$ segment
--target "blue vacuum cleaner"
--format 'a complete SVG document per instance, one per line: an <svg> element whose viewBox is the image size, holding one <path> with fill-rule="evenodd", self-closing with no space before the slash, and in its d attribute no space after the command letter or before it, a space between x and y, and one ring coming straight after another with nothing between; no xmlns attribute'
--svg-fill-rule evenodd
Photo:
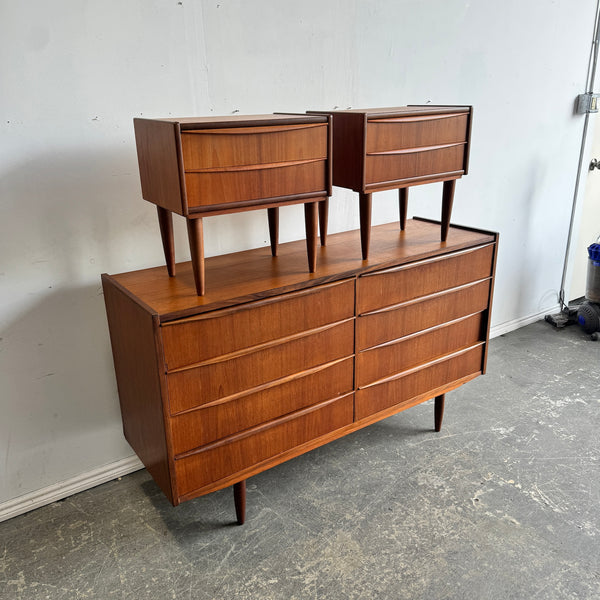
<svg viewBox="0 0 600 600"><path fill-rule="evenodd" d="M587 273L585 301L578 307L577 318L579 324L587 334L591 334L592 340L597 341L600 337L600 247L600 243L594 243L588 247L589 260Z"/></svg>

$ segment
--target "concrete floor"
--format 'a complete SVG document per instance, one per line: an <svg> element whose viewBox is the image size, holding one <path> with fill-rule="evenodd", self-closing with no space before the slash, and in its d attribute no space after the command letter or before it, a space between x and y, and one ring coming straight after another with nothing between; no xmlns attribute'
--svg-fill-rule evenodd
<svg viewBox="0 0 600 600"><path fill-rule="evenodd" d="M590 341L576 325L559 331L541 321L491 341L487 374L447 396L443 432L434 434L432 402L416 407L248 480L247 525L236 526L231 488L172 508L144 470L0 524L0 599L154 598L201 599L465 599L600 598L600 415L600 343Z"/></svg>

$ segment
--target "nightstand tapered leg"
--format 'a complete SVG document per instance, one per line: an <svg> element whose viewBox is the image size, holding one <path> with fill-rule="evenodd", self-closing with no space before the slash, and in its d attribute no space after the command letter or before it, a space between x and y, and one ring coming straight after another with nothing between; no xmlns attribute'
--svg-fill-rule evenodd
<svg viewBox="0 0 600 600"><path fill-rule="evenodd" d="M203 232L203 221L201 217L194 219L187 219L187 225L193 272L197 295L202 296L205 292L205 278L204 255Z"/></svg>
<svg viewBox="0 0 600 600"><path fill-rule="evenodd" d="M238 525L243 525L245 521L246 505L246 481L244 480L237 483L233 486L235 508L237 521Z"/></svg>
<svg viewBox="0 0 600 600"><path fill-rule="evenodd" d="M304 204L305 217L306 239L307 252L309 268L309 273L314 273L316 269L317 249L318 227L318 202L310 202Z"/></svg>
<svg viewBox="0 0 600 600"><path fill-rule="evenodd" d="M172 212L160 206L157 206L158 219L162 242L168 273L170 277L175 276L176 272L175 261L174 240L173 229Z"/></svg>
<svg viewBox="0 0 600 600"><path fill-rule="evenodd" d="M271 252L273 257L277 256L278 243L279 239L279 207L273 207L267 209L268 216L269 232L270 238Z"/></svg>
<svg viewBox="0 0 600 600"><path fill-rule="evenodd" d="M370 242L371 219L372 195L369 193L360 193L359 196L360 224L361 248L363 261L368 258Z"/></svg>
<svg viewBox="0 0 600 600"><path fill-rule="evenodd" d="M446 241L450 222L456 180L450 180L443 183L442 205L441 226L441 240L442 242Z"/></svg>
<svg viewBox="0 0 600 600"><path fill-rule="evenodd" d="M445 396L443 393L442 395L435 397L434 410L434 421L435 431L438 432L441 430L442 423L444 411L445 400Z"/></svg>
<svg viewBox="0 0 600 600"><path fill-rule="evenodd" d="M326 246L327 231L328 225L329 199L326 199L319 202L319 218L320 238L320 242L322 246Z"/></svg>
<svg viewBox="0 0 600 600"><path fill-rule="evenodd" d="M399 215L400 229L404 232L406 225L407 210L408 196L408 188L399 188Z"/></svg>

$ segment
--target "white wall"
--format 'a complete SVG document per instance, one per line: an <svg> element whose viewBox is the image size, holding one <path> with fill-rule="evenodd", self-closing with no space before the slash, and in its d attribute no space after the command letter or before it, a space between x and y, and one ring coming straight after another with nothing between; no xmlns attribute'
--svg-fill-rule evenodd
<svg viewBox="0 0 600 600"><path fill-rule="evenodd" d="M548 0L476 0L253 0L153 0L32 0L0 4L0 207L0 507L32 499L36 492L127 461L133 453L123 440L99 275L163 264L154 207L141 200L132 126L133 116L188 116L262 113L338 107L371 107L425 102L475 105L470 174L458 183L452 221L501 231L493 320L495 328L509 328L556 306L583 120L572 113L575 96L584 88L596 1ZM206 220L207 255L267 244L266 215L255 212ZM331 212L331 231L358 227L355 196L336 189ZM412 193L411 212L438 217L440 188L421 186ZM282 211L282 239L303 238L301 207ZM374 199L374 222L397 219L394 193L381 193ZM188 259L181 219L177 219L177 260Z"/></svg>

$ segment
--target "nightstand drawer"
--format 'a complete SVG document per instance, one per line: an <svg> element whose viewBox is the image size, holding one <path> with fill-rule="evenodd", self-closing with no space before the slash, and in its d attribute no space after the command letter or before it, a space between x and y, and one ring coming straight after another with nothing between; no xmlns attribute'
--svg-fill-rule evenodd
<svg viewBox="0 0 600 600"><path fill-rule="evenodd" d="M358 350L363 350L393 340L469 315L485 310L488 306L489 302L490 280L485 280L478 283L457 288L419 300L409 302L358 317L357 321L356 342Z"/></svg>
<svg viewBox="0 0 600 600"><path fill-rule="evenodd" d="M430 393L430 397L437 395L439 388L447 391L464 379L481 373L484 353L484 344L419 369L359 390L355 393L355 419L359 420L370 415L403 403L408 403L422 395Z"/></svg>
<svg viewBox="0 0 600 600"><path fill-rule="evenodd" d="M312 159L326 160L327 156L327 124L307 124L296 125L228 128L185 130L181 135L184 168L186 171L209 168L267 164Z"/></svg>
<svg viewBox="0 0 600 600"><path fill-rule="evenodd" d="M485 339L486 333L484 329L485 322L482 312L457 321L382 345L358 353L356 360L356 386L360 388L437 358L473 345L480 341Z"/></svg>
<svg viewBox="0 0 600 600"><path fill-rule="evenodd" d="M185 172L187 203L190 208L233 203L306 194L315 194L315 196L327 196L327 161L317 159L295 163L282 163L278 166L266 166L232 167L204 172Z"/></svg>
<svg viewBox="0 0 600 600"><path fill-rule="evenodd" d="M205 362L199 366L167 374L170 409L172 414L237 394L280 379L351 355L354 338L354 319L339 324L331 325L302 334L286 342L279 342L229 356Z"/></svg>
<svg viewBox="0 0 600 600"><path fill-rule="evenodd" d="M467 140L469 113L465 113L388 118L369 120L367 124L366 153L382 152L412 148L466 142Z"/></svg>
<svg viewBox="0 0 600 600"><path fill-rule="evenodd" d="M404 182L408 183L412 180L451 173L460 175L464 172L465 154L465 143L437 146L432 146L416 149L400 150L387 153L370 153L366 155L365 174L365 185L393 182L400 183Z"/></svg>
<svg viewBox="0 0 600 600"><path fill-rule="evenodd" d="M494 245L489 245L470 250L454 253L438 258L417 262L404 266L366 275L359 278L357 288L357 310L359 314L375 310L486 278L491 276Z"/></svg>
<svg viewBox="0 0 600 600"><path fill-rule="evenodd" d="M186 457L175 460L175 472L178 484L178 496L184 496L233 474L254 467L257 472L262 470L260 463L352 423L353 417L353 394L350 395L324 403L301 412L297 415L291 415L262 427L239 434L210 446Z"/></svg>
<svg viewBox="0 0 600 600"><path fill-rule="evenodd" d="M296 292L266 300L208 313L200 316L164 324L161 329L167 370L175 369L234 352L353 317L354 313L354 281L345 281L313 288L307 291Z"/></svg>
<svg viewBox="0 0 600 600"><path fill-rule="evenodd" d="M174 455L179 454L267 422L298 410L353 392L353 358L348 358L323 367L319 367L295 377L288 381L252 393L244 394L223 403L218 403L175 416L170 419Z"/></svg>

